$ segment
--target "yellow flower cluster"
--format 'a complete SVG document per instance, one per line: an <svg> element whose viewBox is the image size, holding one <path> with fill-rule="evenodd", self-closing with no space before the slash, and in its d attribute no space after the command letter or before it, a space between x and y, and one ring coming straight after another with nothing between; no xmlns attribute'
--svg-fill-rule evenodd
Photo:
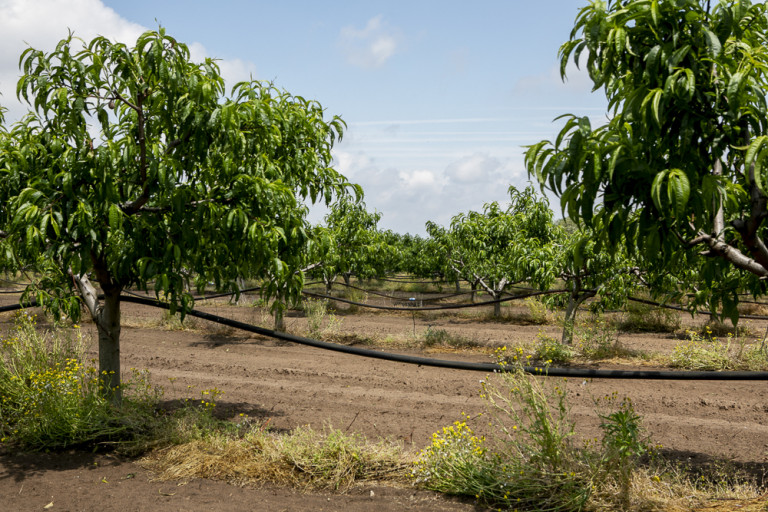
<svg viewBox="0 0 768 512"><path fill-rule="evenodd" d="M519 346L510 349L506 346L504 346L494 349L494 356L498 364L503 367L510 364L517 365L528 365L533 356L529 354L526 355L525 350Z"/></svg>
<svg viewBox="0 0 768 512"><path fill-rule="evenodd" d="M431 444L420 453L415 465L412 475L419 481L425 482L433 478L439 478L442 467L459 464L485 456L486 452L484 436L477 437L470 426L464 421L456 421L450 426L444 427L441 432L433 433ZM470 420L469 416L464 416Z"/></svg>

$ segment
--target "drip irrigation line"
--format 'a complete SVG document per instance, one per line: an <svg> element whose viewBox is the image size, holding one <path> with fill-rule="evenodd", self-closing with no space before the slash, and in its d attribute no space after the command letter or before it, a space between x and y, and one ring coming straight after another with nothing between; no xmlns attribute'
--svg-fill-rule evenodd
<svg viewBox="0 0 768 512"><path fill-rule="evenodd" d="M22 293L26 290L11 290L7 291L0 291L0 294L17 294Z"/></svg>
<svg viewBox="0 0 768 512"><path fill-rule="evenodd" d="M490 305L534 296L554 294L567 292L567 290L554 290L550 291L543 291L537 292L494 300L475 303L434 306L426 306L404 307L386 306L361 303L327 295L303 291L302 294L310 297L327 299L367 308L396 311L429 311L478 307Z"/></svg>
<svg viewBox="0 0 768 512"><path fill-rule="evenodd" d="M402 297L391 295L373 290L370 290L350 284L347 284L343 282L335 283L336 284L359 290L366 292L366 293L383 297L395 300L407 300L409 297ZM472 292L464 292L460 293L456 293L436 297L422 298L418 300L425 301L435 301L471 293Z"/></svg>
<svg viewBox="0 0 768 512"><path fill-rule="evenodd" d="M389 278L381 277L383 278L373 278L382 281L386 281L399 283L406 284L434 284L440 282L446 283L447 284L454 281L437 280L427 281L423 281L403 280L399 279Z"/></svg>
<svg viewBox="0 0 768 512"><path fill-rule="evenodd" d="M21 283L4 279L0 278L0 282L1 282L18 286L28 286L32 283Z"/></svg>
<svg viewBox="0 0 768 512"><path fill-rule="evenodd" d="M197 297L193 297L193 300L198 301L202 301L207 300L224 297L233 297L236 295L230 291L226 293L221 293L213 295L205 295ZM262 288L260 287L253 287L249 288L246 288L238 291L241 295L248 292L259 290Z"/></svg>
<svg viewBox="0 0 768 512"><path fill-rule="evenodd" d="M194 297L194 295L192 298L195 302L208 300L217 298L226 297L232 297L236 294L229 292L212 295L206 295ZM252 291L260 290L262 287L253 287L240 290L240 294ZM123 293L138 297L147 297L132 291L128 290L123 290Z"/></svg>
<svg viewBox="0 0 768 512"><path fill-rule="evenodd" d="M303 345L355 355L397 362L444 368L487 372L498 372L515 371L511 366L492 363L478 363L437 359L391 353L321 341L272 330L196 310L189 310L188 315L254 333ZM552 368L525 366L522 371L534 375L546 375L554 377L596 378L619 379L662 380L768 380L768 372L728 371L716 372L694 371L605 370L570 368ZM123 300L130 302L167 309L167 305L154 300L124 295Z"/></svg>
<svg viewBox="0 0 768 512"><path fill-rule="evenodd" d="M31 299L30 301L25 304L14 304L0 307L0 313L8 312L23 309L38 307L37 301L35 299Z"/></svg>
<svg viewBox="0 0 768 512"><path fill-rule="evenodd" d="M686 312L690 312L690 310L680 306L676 306L664 304L646 299L642 299L629 296L628 300L664 308ZM739 314L739 319L747 319L764 320L768 320L768 316L762 315L757 315ZM706 315L712 313L708 311L695 310L695 314Z"/></svg>
<svg viewBox="0 0 768 512"><path fill-rule="evenodd" d="M514 371L515 367L490 363L477 363L429 358L384 352L326 342L275 331L193 309L187 312L188 315L257 334L303 345L355 355L403 363L442 368L486 372L485 373ZM730 371L665 371L643 370L609 370L570 368L554 368L525 366L521 369L528 374L558 377L649 380L740 380L768 380L768 372ZM121 300L128 302L169 310L169 306L156 300L132 295L122 295ZM25 305L19 304L0 307L0 312L5 312L38 306L34 299Z"/></svg>

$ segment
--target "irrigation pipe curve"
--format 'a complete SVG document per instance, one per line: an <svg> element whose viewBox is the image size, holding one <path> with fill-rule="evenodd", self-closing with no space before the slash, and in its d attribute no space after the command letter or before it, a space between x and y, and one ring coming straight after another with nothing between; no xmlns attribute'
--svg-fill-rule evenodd
<svg viewBox="0 0 768 512"><path fill-rule="evenodd" d="M483 306L536 296L563 293L567 292L567 290L549 290L514 296L501 299L474 303L433 306L425 306L403 307L385 306L362 303L327 295L304 291L300 292L304 295L315 298L327 299L368 308L395 311L427 311L457 309L470 308Z"/></svg>
<svg viewBox="0 0 768 512"><path fill-rule="evenodd" d="M513 370L508 367L492 363L477 363L437 359L384 352L321 341L272 330L192 309L188 315L246 331L307 346L361 356L403 363L442 368L486 372L504 372ZM570 368L553 368L524 366L522 371L534 375L546 375L556 377L651 380L696 380L743 381L768 380L768 372L732 371L661 371L639 370L609 370ZM123 295L120 300L169 310L169 306L156 300L128 295ZM0 307L0 313L38 306L33 299L27 305L17 304Z"/></svg>

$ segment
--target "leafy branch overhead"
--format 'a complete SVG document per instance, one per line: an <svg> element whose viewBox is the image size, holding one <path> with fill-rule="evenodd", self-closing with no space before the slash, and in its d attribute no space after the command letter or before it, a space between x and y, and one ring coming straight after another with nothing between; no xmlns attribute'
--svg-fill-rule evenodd
<svg viewBox="0 0 768 512"><path fill-rule="evenodd" d="M560 47L562 77L571 59L588 72L596 90L603 90L608 101L609 122L595 129L588 118L564 115L565 123L555 141L542 141L529 147L525 159L530 174L561 196L562 208L571 218L599 224L607 241L615 245L623 239L629 248L662 265L673 264L681 253L693 248L712 258L701 267L703 281L714 283L722 271L719 260L747 272L748 289L759 294L768 275L768 252L764 220L768 216L766 174L768 154L768 122L766 102L768 83L768 21L765 4L746 1L650 0L593 2L579 12L569 41ZM727 316L736 318L734 291L721 297Z"/></svg>

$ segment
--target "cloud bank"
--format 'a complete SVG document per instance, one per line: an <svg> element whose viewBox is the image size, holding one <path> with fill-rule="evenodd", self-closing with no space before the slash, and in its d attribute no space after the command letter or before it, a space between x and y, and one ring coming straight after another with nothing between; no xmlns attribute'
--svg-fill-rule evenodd
<svg viewBox="0 0 768 512"><path fill-rule="evenodd" d="M339 39L340 46L348 62L354 66L366 69L382 67L396 52L398 48L398 39L397 32L387 26L384 22L382 16L378 15L368 21L365 27L360 29L350 26L342 28Z"/></svg>

